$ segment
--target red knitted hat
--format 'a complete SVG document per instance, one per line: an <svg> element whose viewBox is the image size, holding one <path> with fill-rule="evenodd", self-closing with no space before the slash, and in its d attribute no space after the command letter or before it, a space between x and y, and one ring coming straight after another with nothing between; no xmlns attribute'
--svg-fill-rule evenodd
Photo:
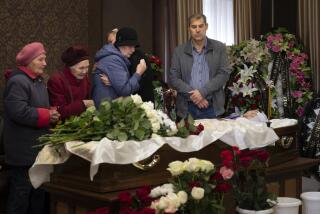
<svg viewBox="0 0 320 214"><path fill-rule="evenodd" d="M46 52L42 43L38 42L32 42L34 43L30 43L24 46L17 55L16 58L16 64L18 65L25 66L29 64L32 60L42 54L45 54Z"/></svg>

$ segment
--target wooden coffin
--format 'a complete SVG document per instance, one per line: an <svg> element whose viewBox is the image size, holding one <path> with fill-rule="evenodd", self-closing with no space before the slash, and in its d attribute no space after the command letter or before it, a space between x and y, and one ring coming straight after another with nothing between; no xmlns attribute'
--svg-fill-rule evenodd
<svg viewBox="0 0 320 214"><path fill-rule="evenodd" d="M155 185L167 182L170 175L166 169L169 163L176 160L184 161L191 157L195 157L212 161L215 164L219 164L219 153L224 149L228 147L224 142L218 141L211 144L200 151L188 153L183 153L173 150L170 146L165 145L160 149L151 157L139 163L146 165L158 158L157 164L153 167L147 170L142 170L131 164L125 165L103 164L100 165L99 170L92 182L89 177L89 171L90 163L87 161L76 156L72 156L66 163L55 166L54 171L51 175L51 183L72 188L86 190L94 192L104 193L124 190L136 188L145 185ZM297 132L298 129L296 125L288 127L276 129L275 130L280 139L275 146L268 146L268 149L271 153L270 165L273 166L293 159L298 157Z"/></svg>

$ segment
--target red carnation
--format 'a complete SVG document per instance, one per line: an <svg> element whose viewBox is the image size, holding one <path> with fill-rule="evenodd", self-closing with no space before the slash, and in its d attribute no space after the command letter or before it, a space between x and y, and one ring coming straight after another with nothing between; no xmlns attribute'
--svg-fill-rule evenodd
<svg viewBox="0 0 320 214"><path fill-rule="evenodd" d="M121 207L119 211L119 214L135 214L136 212L132 209L134 208L126 207Z"/></svg>
<svg viewBox="0 0 320 214"><path fill-rule="evenodd" d="M261 95L256 95L255 98L256 101L260 101L261 99Z"/></svg>
<svg viewBox="0 0 320 214"><path fill-rule="evenodd" d="M268 152L265 150L260 150L262 151L258 151L256 155L258 159L262 162L266 162L269 158L270 156L269 152Z"/></svg>
<svg viewBox="0 0 320 214"><path fill-rule="evenodd" d="M240 160L240 164L245 167L251 166L250 165L252 162L254 160L250 157L240 157L239 160Z"/></svg>
<svg viewBox="0 0 320 214"><path fill-rule="evenodd" d="M151 208L147 208L149 207L145 208L144 208L142 213L145 214L155 214L156 212L156 210Z"/></svg>
<svg viewBox="0 0 320 214"><path fill-rule="evenodd" d="M154 55L151 55L149 58L149 59L151 62L155 62L156 58Z"/></svg>
<svg viewBox="0 0 320 214"><path fill-rule="evenodd" d="M215 181L223 180L223 178L220 172L216 171L218 172L215 172L211 178L211 180L217 180Z"/></svg>
<svg viewBox="0 0 320 214"><path fill-rule="evenodd" d="M244 99L239 99L239 103L240 105L244 105L246 103Z"/></svg>
<svg viewBox="0 0 320 214"><path fill-rule="evenodd" d="M233 161L231 160L226 159L222 161L222 165L227 167L228 168L232 168L233 166Z"/></svg>
<svg viewBox="0 0 320 214"><path fill-rule="evenodd" d="M200 187L201 186L199 182L195 181L191 182L188 184L191 190L193 187Z"/></svg>
<svg viewBox="0 0 320 214"><path fill-rule="evenodd" d="M227 183L221 183L217 185L214 190L218 192L224 192L225 193L231 189L231 185Z"/></svg>
<svg viewBox="0 0 320 214"><path fill-rule="evenodd" d="M232 146L232 150L238 155L242 152L241 151L238 147L234 146Z"/></svg>
<svg viewBox="0 0 320 214"><path fill-rule="evenodd" d="M152 200L153 199L149 196L151 189L149 186L144 186L146 187L139 188L136 192L136 194L140 201L145 204L150 204Z"/></svg>
<svg viewBox="0 0 320 214"><path fill-rule="evenodd" d="M158 64L156 65L161 66L161 61L158 57L154 62L156 63L154 64Z"/></svg>
<svg viewBox="0 0 320 214"><path fill-rule="evenodd" d="M250 108L253 109L257 109L257 105L255 104L251 104Z"/></svg>
<svg viewBox="0 0 320 214"><path fill-rule="evenodd" d="M233 155L231 151L229 150L224 150L220 153L220 157L225 160L229 160L229 161L233 159Z"/></svg>
<svg viewBox="0 0 320 214"><path fill-rule="evenodd" d="M118 196L118 198L121 204L128 205L130 205L132 202L132 197L130 193L128 192L121 192Z"/></svg>

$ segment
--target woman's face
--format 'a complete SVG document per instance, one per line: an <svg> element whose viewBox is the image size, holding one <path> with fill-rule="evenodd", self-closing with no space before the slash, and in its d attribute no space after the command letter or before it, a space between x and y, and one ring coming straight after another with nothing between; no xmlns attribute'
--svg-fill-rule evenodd
<svg viewBox="0 0 320 214"><path fill-rule="evenodd" d="M46 55L44 54L42 54L38 56L31 61L26 67L37 75L40 75L44 73L44 70L47 64L46 61Z"/></svg>
<svg viewBox="0 0 320 214"><path fill-rule="evenodd" d="M87 74L89 69L89 60L84 60L70 67L71 72L76 79L80 80L84 78Z"/></svg>
<svg viewBox="0 0 320 214"><path fill-rule="evenodd" d="M120 46L119 49L122 54L123 55L128 58L131 58L129 57L133 54L135 50L135 46Z"/></svg>

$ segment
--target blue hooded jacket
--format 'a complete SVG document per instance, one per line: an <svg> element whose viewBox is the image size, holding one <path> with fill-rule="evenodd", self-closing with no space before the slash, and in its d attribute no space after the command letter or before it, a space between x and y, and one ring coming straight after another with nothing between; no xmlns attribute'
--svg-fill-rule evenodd
<svg viewBox="0 0 320 214"><path fill-rule="evenodd" d="M128 96L138 91L139 87L139 81L141 77L135 72L131 77L128 69L130 65L130 61L116 48L111 43L102 47L97 53L95 57L96 65L96 69L93 75L92 82L93 80L92 97L97 108L103 100L112 100L119 97L124 96ZM106 74L110 80L111 86L105 86L101 80L100 75L102 73Z"/></svg>

